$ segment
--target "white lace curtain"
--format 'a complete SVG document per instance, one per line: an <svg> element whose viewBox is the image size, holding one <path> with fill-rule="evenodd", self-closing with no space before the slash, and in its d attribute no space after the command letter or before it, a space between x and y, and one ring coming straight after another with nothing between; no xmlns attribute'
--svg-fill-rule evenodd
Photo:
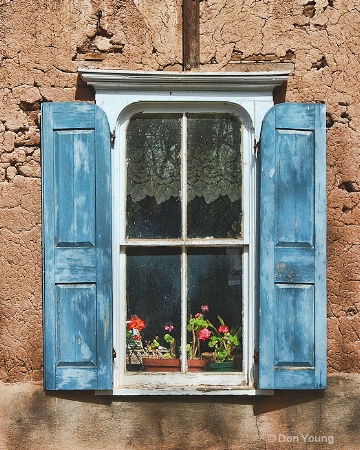
<svg viewBox="0 0 360 450"><path fill-rule="evenodd" d="M207 205L222 196L228 196L231 201L235 202L241 198L241 161L240 144L241 138L240 123L237 118L228 114L192 114L187 116L187 157L188 203L197 196L205 198ZM181 115L137 115L129 124L127 137L128 153L128 194L135 203L141 201L147 196L154 197L158 205L172 197L179 197L181 186L181 163L180 159L181 147Z"/></svg>

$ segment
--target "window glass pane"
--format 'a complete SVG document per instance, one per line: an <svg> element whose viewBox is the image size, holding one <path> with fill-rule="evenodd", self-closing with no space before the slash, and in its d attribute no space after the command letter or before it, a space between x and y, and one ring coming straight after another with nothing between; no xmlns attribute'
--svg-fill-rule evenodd
<svg viewBox="0 0 360 450"><path fill-rule="evenodd" d="M172 114L137 114L130 119L127 130L127 159L128 163L127 180L127 238L177 238L181 235L180 166L181 132L181 116Z"/></svg>
<svg viewBox="0 0 360 450"><path fill-rule="evenodd" d="M180 268L181 260L181 253L179 249L169 248L128 248L127 253L127 318L128 324L127 341L128 347L146 348L156 338L160 346L170 350L170 344L163 339L168 332L175 338L175 346L176 356L179 356L181 316L181 272ZM144 322L145 328L134 326L137 331L129 330L131 326L130 322L135 315ZM131 334L135 334L138 341L134 343ZM136 365L136 354L134 359L130 362ZM171 330L165 328L170 326ZM142 363L140 358L138 364Z"/></svg>
<svg viewBox="0 0 360 450"><path fill-rule="evenodd" d="M223 348L221 343L231 339L227 333L238 336L238 342L234 339L235 345L226 347L232 352L225 359L234 359L235 370L242 371L242 253L242 249L236 248L197 248L188 250L188 313L193 317L199 313L214 326L207 326L211 336L203 332L204 340L200 341L200 353L206 352L204 356L214 358L215 354L210 352L218 351L218 360L225 356L225 353L220 354ZM191 331L188 336L188 343L194 341ZM217 346L211 346L211 342L218 342ZM228 327L228 330L222 327L219 332L219 326ZM221 339L217 341L213 337L218 337ZM221 318L219 321L218 314Z"/></svg>
<svg viewBox="0 0 360 450"><path fill-rule="evenodd" d="M241 149L241 124L238 118L229 114L188 114L188 238L203 237L232 238L241 236L242 232L242 172Z"/></svg>

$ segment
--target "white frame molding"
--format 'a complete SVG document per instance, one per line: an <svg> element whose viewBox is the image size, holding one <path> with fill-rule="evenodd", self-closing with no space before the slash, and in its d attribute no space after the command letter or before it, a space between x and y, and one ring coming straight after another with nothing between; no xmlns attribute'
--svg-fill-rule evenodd
<svg viewBox="0 0 360 450"><path fill-rule="evenodd" d="M131 72L115 70L102 70L80 69L79 72L87 83L95 88L95 101L107 114L110 126L116 135L112 161L112 175L114 191L116 193L124 182L121 172L121 161L120 149L125 143L124 125L133 111L140 111L142 106L151 105L155 106L185 103L216 104L238 111L243 125L243 142L244 154L250 156L244 163L249 165L247 172L249 176L247 188L251 198L255 198L257 193L256 155L253 146L254 141L259 139L263 119L266 113L273 105L273 89L285 82L290 72L203 73L145 72ZM256 367L254 361L254 354L257 348L257 313L256 283L247 283L248 302L244 302L243 325L247 332L244 336L244 376L240 377L236 373L216 375L210 373L198 374L167 374L164 380L164 375L144 374L125 374L125 351L125 333L120 333L120 326L114 326L114 346L118 356L114 364L114 387L113 391L101 392L116 395L170 394L213 395L269 395L273 392L256 390ZM249 218L245 223L246 240L249 244L249 256L248 273L244 275L247 280L256 280L256 269L255 264L257 253L255 228L257 221L256 207L249 206ZM123 207L117 196L113 195L113 274L123 271L125 258L118 252L122 239L119 221L119 208ZM114 282L114 324L120 323L121 317L126 317L126 308L119 293L125 288L125 279Z"/></svg>

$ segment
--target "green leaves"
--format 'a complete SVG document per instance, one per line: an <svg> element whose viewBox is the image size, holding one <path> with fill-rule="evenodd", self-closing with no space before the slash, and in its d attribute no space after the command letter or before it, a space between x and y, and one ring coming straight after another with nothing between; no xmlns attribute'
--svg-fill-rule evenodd
<svg viewBox="0 0 360 450"><path fill-rule="evenodd" d="M175 342L175 338L168 333L164 335L164 339L166 342L171 344L171 343Z"/></svg>
<svg viewBox="0 0 360 450"><path fill-rule="evenodd" d="M230 330L220 315L217 315L220 324L217 328L209 322L209 325L212 330L213 334L210 338L208 344L209 348L214 348L214 359L220 362L233 359L235 350L240 345L241 327L235 327Z"/></svg>
<svg viewBox="0 0 360 450"><path fill-rule="evenodd" d="M214 349L213 354L213 359L220 362L234 359L234 354L236 350L241 344L241 334L242 330L240 326L235 327L231 329L226 325L223 319L220 315L217 315L219 326L215 327L209 320L205 318L203 314L197 313L194 317L190 315L190 318L186 329L192 333L192 341L190 345L188 344L187 349L188 355L193 358L200 356L200 340L204 341L208 339L208 344L209 348ZM202 308L203 312L208 310L207 306Z"/></svg>
<svg viewBox="0 0 360 450"><path fill-rule="evenodd" d="M193 328L195 332L197 332L204 328L207 328L209 324L208 320L205 319L203 315L198 315L194 317L190 317L189 322L187 326L187 330L191 332Z"/></svg>

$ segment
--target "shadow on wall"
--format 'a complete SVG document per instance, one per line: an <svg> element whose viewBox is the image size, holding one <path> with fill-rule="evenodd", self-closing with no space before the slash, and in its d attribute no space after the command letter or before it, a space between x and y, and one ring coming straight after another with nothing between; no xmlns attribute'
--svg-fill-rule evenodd
<svg viewBox="0 0 360 450"><path fill-rule="evenodd" d="M80 101L95 101L95 93L94 89L85 82L79 74L77 78L75 97L75 100Z"/></svg>
<svg viewBox="0 0 360 450"><path fill-rule="evenodd" d="M294 448L300 448L306 436L325 438L335 444L332 448L352 448L351 443L359 441L358 419L360 412L360 374L336 374L329 377L329 387L324 391L276 391L273 396L242 397L216 396L130 396L116 397L96 395L93 391L43 391L42 386L28 383L0 384L0 448L36 450L100 449L105 450L157 450L248 449L279 448L279 444L286 438L298 443Z"/></svg>
<svg viewBox="0 0 360 450"><path fill-rule="evenodd" d="M181 405L189 404L214 405L245 405L252 406L254 416L258 415L315 401L320 400L325 398L325 391L321 390L307 391L296 390L292 391L280 390L274 392L274 395L266 396L205 396L177 395L165 396L161 395L141 396L117 396L97 395L92 391L45 391L45 396L50 397L77 402L107 405L111 405L115 403L152 404L164 404Z"/></svg>
<svg viewBox="0 0 360 450"><path fill-rule="evenodd" d="M285 82L280 85L281 86L277 86L274 88L273 95L274 104L283 103L286 101L287 82Z"/></svg>

